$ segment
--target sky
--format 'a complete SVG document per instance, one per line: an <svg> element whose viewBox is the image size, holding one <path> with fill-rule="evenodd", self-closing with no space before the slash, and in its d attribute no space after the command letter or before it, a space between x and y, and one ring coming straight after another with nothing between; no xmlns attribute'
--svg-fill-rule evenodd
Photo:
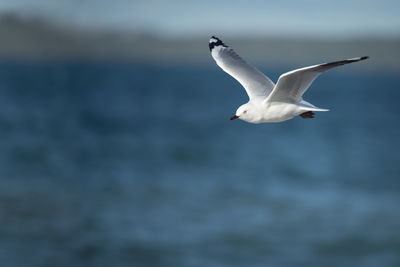
<svg viewBox="0 0 400 267"><path fill-rule="evenodd" d="M1 0L0 5L0 13L14 13L29 17L34 16L44 17L63 24L80 27L134 30L167 36L189 36L218 34L243 36L250 35L310 36L316 37L383 36L400 36L400 0L337 0L333 1L321 0L282 0L276 1L224 0L220 1L204 0L200 1L168 0L48 0Z"/></svg>

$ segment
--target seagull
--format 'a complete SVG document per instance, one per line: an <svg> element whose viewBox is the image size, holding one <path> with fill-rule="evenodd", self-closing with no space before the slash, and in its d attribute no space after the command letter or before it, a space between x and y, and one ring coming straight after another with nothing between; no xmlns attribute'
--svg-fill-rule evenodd
<svg viewBox="0 0 400 267"><path fill-rule="evenodd" d="M296 116L304 118L314 118L314 111L330 111L327 109L319 108L303 100L302 96L317 76L326 71L332 68L343 65L367 59L368 56L361 57L304 67L287 72L281 75L275 84L265 75L254 67L245 62L234 50L223 43L219 38L212 36L209 41L209 47L211 54L217 65L239 82L245 89L249 97L249 101L238 108L235 114L229 120L233 120L238 118L244 121L257 124L271 122L281 122L291 119Z"/></svg>

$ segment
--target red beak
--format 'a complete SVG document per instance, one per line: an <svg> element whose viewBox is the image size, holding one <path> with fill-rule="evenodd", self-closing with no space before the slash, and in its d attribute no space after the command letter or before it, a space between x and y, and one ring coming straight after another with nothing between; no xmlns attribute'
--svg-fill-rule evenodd
<svg viewBox="0 0 400 267"><path fill-rule="evenodd" d="M229 119L232 120L239 118L239 116L235 115L234 115Z"/></svg>

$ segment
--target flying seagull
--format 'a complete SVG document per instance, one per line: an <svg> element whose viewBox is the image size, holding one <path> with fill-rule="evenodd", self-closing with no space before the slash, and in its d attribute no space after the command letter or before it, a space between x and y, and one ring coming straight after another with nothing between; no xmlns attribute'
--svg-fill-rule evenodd
<svg viewBox="0 0 400 267"><path fill-rule="evenodd" d="M241 105L230 119L238 119L251 123L279 122L291 119L298 115L304 118L314 118L314 111L328 111L328 109L319 108L303 100L302 96L317 76L325 71L335 67L367 59L367 56L349 59L316 65L306 67L290 71L281 75L275 84L266 76L254 67L245 62L235 51L226 45L217 37L212 36L209 41L209 47L211 54L218 66L238 81L244 88L248 94L249 100L246 104Z"/></svg>

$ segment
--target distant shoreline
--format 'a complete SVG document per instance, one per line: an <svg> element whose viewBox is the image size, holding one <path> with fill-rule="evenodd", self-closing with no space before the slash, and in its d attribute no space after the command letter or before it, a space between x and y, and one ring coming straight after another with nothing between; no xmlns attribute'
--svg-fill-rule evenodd
<svg viewBox="0 0 400 267"><path fill-rule="evenodd" d="M117 61L130 61L169 64L208 64L211 60L207 46L209 36L202 36L187 38L163 38L153 35L134 32L123 32L68 28L45 21L34 19L29 20L10 15L2 15L0 19L0 33L3 37L0 43L0 59L20 61L54 60ZM220 36L227 44L232 46L240 55L253 64L268 66L300 66L340 59L368 55L372 59L359 67L365 69L380 69L400 71L400 38L364 38L348 40L344 39L333 40L319 39L306 39L283 37L228 37Z"/></svg>

